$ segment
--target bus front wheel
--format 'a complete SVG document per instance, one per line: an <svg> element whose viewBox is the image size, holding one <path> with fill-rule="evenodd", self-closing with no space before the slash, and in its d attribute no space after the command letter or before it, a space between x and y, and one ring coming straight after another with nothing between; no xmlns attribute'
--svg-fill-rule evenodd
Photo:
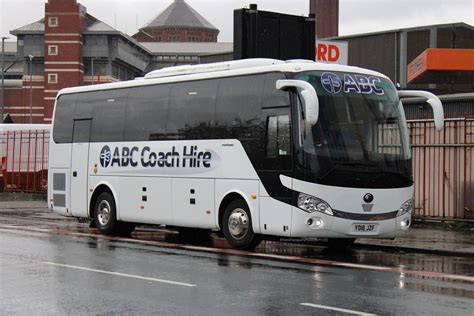
<svg viewBox="0 0 474 316"><path fill-rule="evenodd" d="M252 222L249 209L246 203L242 200L234 200L226 207L223 218L222 229L224 235L226 239L233 248L251 250L258 246L261 240L260 236L255 234L252 227Z"/></svg>
<svg viewBox="0 0 474 316"><path fill-rule="evenodd" d="M113 234L117 226L116 212L116 208L114 199L112 195L107 192L102 192L96 200L94 208L94 219L95 225L100 233L108 235Z"/></svg>

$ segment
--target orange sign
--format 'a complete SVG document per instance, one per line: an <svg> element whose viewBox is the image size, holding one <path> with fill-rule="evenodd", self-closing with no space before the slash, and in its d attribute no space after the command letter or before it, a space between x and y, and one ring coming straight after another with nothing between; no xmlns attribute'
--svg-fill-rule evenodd
<svg viewBox="0 0 474 316"><path fill-rule="evenodd" d="M407 82L409 83L425 72L430 70L445 71L474 71L474 49L451 49L429 48L413 60L407 67Z"/></svg>

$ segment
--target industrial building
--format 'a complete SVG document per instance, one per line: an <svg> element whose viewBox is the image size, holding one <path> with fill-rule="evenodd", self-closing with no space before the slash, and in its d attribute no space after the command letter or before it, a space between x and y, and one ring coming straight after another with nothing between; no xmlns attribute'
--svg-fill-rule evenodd
<svg viewBox="0 0 474 316"><path fill-rule="evenodd" d="M464 23L455 23L453 24L434 25L347 36L331 37L330 40L345 41L349 44L348 61L349 65L372 69L385 74L394 82L399 84L401 88L429 90L438 94L446 94L472 92L474 88L474 27ZM420 69L421 64L433 64L425 69ZM426 58L418 61L418 57L424 53ZM413 73L418 70L422 70L420 74Z"/></svg>

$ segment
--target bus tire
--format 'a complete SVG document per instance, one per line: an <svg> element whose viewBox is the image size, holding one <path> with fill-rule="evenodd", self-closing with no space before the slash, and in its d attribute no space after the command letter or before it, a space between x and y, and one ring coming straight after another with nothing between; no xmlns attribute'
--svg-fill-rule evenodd
<svg viewBox="0 0 474 316"><path fill-rule="evenodd" d="M252 227L252 221L249 209L246 203L242 200L233 200L226 208L223 217L222 230L226 239L232 248L239 249L251 250L257 247L261 240L260 236L255 234Z"/></svg>
<svg viewBox="0 0 474 316"><path fill-rule="evenodd" d="M95 225L98 230L101 234L109 235L114 233L118 225L116 217L116 208L115 201L112 195L108 192L102 192L97 198L95 202L94 209L94 219Z"/></svg>
<svg viewBox="0 0 474 316"><path fill-rule="evenodd" d="M329 238L327 243L329 248L333 250L346 250L350 248L352 246L356 239L354 238Z"/></svg>

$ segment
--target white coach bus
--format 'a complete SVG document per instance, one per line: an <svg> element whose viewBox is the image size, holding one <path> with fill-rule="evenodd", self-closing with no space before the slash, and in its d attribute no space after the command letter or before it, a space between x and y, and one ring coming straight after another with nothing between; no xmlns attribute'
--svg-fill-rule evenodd
<svg viewBox="0 0 474 316"><path fill-rule="evenodd" d="M430 93L419 91L397 91L392 82L382 74L360 68L303 61L285 61L266 59L244 60L202 65L173 67L151 72L140 80L63 89L57 96L50 143L48 200L51 211L66 216L92 218L101 234L130 233L137 223L156 224L221 231L233 248L254 248L262 238L273 236L297 238L327 238L334 247L350 244L358 237L394 238L407 230L411 222L413 186L410 148L404 112L399 98L411 96L423 97L432 105L438 130L443 127L443 111L439 99Z"/></svg>

